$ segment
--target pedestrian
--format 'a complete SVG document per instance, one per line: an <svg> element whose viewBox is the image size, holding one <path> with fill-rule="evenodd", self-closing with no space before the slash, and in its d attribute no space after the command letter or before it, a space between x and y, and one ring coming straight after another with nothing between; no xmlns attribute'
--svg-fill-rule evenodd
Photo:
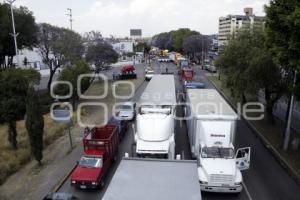
<svg viewBox="0 0 300 200"><path fill-rule="evenodd" d="M87 126L84 130L84 139L90 132L90 128L88 127Z"/></svg>
<svg viewBox="0 0 300 200"><path fill-rule="evenodd" d="M166 73L168 73L168 68L166 68Z"/></svg>

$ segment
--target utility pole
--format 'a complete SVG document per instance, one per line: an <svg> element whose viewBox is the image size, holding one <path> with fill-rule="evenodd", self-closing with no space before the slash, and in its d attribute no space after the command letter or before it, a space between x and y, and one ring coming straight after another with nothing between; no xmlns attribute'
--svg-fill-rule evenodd
<svg viewBox="0 0 300 200"><path fill-rule="evenodd" d="M66 9L70 12L69 13L65 15L69 16L70 28L72 31L72 24L74 20L73 21L72 14L72 9L68 8Z"/></svg>
<svg viewBox="0 0 300 200"><path fill-rule="evenodd" d="M202 69L204 69L204 35L202 35Z"/></svg>
<svg viewBox="0 0 300 200"><path fill-rule="evenodd" d="M290 106L288 115L287 126L285 132L284 145L283 147L284 151L287 151L288 149L290 137L290 133L291 125L292 116L294 105L294 99L295 97L294 92L293 90L290 102ZM295 88L297 79L297 72L295 69L294 76L293 85L293 89Z"/></svg>
<svg viewBox="0 0 300 200"><path fill-rule="evenodd" d="M6 0L10 5L11 10L11 14L12 22L13 33L11 34L14 39L15 52L17 61L17 66L19 66L19 57L17 43L17 36L20 34L16 33L15 27L15 23L13 9L13 3L17 0Z"/></svg>

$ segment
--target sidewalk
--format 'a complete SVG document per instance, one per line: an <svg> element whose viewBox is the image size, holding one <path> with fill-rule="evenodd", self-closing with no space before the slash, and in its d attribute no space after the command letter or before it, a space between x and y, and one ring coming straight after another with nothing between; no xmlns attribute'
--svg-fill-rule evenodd
<svg viewBox="0 0 300 200"><path fill-rule="evenodd" d="M23 168L8 178L4 184L0 186L0 200L38 200L43 198L48 192L52 191L66 174L68 174L78 159L78 156L81 155L82 149L82 144L81 146L83 129L77 123L72 127L71 131L75 147L72 151L70 151L69 138L66 130L66 134L58 139L44 150L43 166L39 167L36 163L36 161L32 161ZM95 119L101 121L103 117L103 112L96 108L88 110L92 110L84 120L86 122L95 122ZM112 107L114 103L114 99L112 99L111 90L110 86L108 97L100 101L107 104L108 108ZM142 77L138 79L132 81L137 88L144 82L144 78ZM92 90L89 90L89 95L96 95L101 89L91 86ZM108 83L112 85L112 82ZM93 92L97 91L97 93Z"/></svg>
<svg viewBox="0 0 300 200"><path fill-rule="evenodd" d="M282 147L283 141L283 134L285 127L284 122L279 119L275 118L275 124L271 124L266 117L262 120L258 121L246 121L251 129L259 136L265 145L282 165L284 167L285 167L292 177L296 179L299 184L300 182L300 150L298 149L297 151L289 150L287 152L283 151ZM227 100L236 110L237 100L232 97L229 90L222 85L221 81L218 80L218 77L208 77L209 80L215 87ZM292 129L290 141L293 141L294 138L298 138L300 137L299 133Z"/></svg>

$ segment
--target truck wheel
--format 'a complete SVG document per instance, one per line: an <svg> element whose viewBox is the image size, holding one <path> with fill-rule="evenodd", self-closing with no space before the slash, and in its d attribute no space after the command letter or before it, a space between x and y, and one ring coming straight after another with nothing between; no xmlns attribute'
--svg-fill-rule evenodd
<svg viewBox="0 0 300 200"><path fill-rule="evenodd" d="M103 189L105 185L105 181L102 179L99 186L100 186L101 189Z"/></svg>

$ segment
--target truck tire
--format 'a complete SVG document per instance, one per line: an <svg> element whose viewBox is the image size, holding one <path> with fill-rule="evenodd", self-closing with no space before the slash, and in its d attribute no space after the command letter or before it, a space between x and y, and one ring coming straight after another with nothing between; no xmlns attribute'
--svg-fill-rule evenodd
<svg viewBox="0 0 300 200"><path fill-rule="evenodd" d="M103 189L105 186L105 182L103 177L102 180L101 180L99 185L100 189Z"/></svg>

